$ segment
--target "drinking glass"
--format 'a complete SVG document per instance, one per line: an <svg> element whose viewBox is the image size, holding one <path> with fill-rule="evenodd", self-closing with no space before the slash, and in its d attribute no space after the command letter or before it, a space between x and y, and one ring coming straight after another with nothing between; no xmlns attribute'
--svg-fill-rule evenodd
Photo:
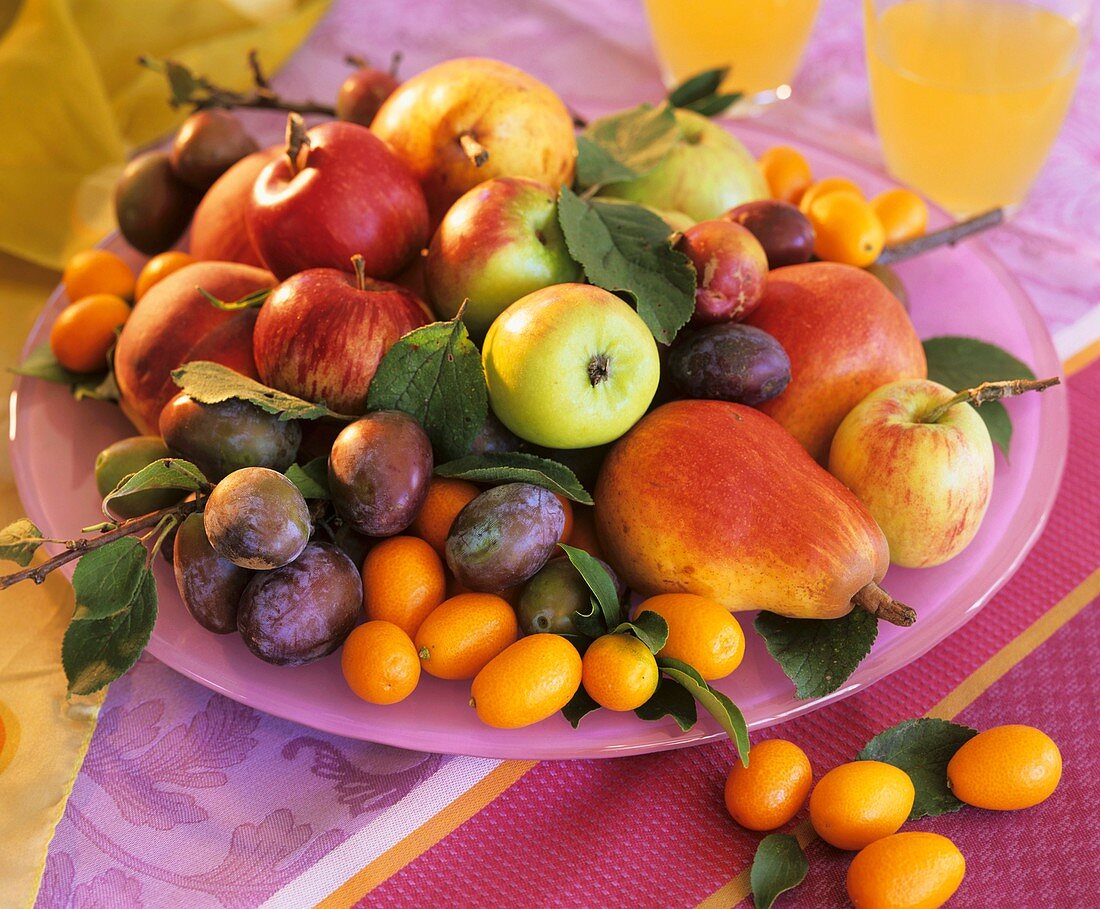
<svg viewBox="0 0 1100 909"><path fill-rule="evenodd" d="M866 49L873 115L888 169L894 178L920 191L958 217L997 207L1016 208L1041 169L1065 117L1081 67L1091 25L1092 0L864 0Z"/></svg>
<svg viewBox="0 0 1100 909"><path fill-rule="evenodd" d="M790 85L812 29L819 0L645 0L653 41L666 84L670 87L703 70L729 65L730 72L722 87L723 91L741 91L745 97L731 110L733 114L752 113L764 105L790 97Z"/></svg>

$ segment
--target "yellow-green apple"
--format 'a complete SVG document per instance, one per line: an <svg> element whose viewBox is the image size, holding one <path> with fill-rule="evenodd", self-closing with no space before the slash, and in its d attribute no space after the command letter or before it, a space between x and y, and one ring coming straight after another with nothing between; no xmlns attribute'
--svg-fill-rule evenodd
<svg viewBox="0 0 1100 909"><path fill-rule="evenodd" d="M680 134L675 144L664 159L652 170L632 180L612 184L600 190L600 195L622 198L657 209L682 212L696 222L720 217L723 213L744 202L768 197L768 189L754 157L734 136L704 116L691 111L676 109L675 114Z"/></svg>
<svg viewBox="0 0 1100 909"><path fill-rule="evenodd" d="M685 591L713 599L732 611L763 609L798 618L836 618L849 612L854 602L902 625L912 621L912 611L893 602L878 586L889 566L888 542L867 510L845 486L818 465L780 425L756 409L724 401L684 400L669 403L648 414L612 448L601 469L594 496L596 525L607 559L633 590L644 595Z"/></svg>
<svg viewBox="0 0 1100 909"><path fill-rule="evenodd" d="M368 129L355 123L329 121L308 131L308 144L268 163L257 177L245 216L250 236L265 265L281 280L306 269L322 267L348 269L351 256L362 255L366 274L373 278L389 278L402 270L429 240L428 210L417 180L406 166Z"/></svg>
<svg viewBox="0 0 1100 909"><path fill-rule="evenodd" d="M715 219L697 223L683 232L675 247L692 261L696 274L695 308L690 322L693 327L743 319L756 308L762 297L768 272L768 262L763 247L748 229L730 221Z"/></svg>
<svg viewBox="0 0 1100 909"><path fill-rule="evenodd" d="M254 332L253 349L260 378L268 385L311 401L320 402L343 414L364 413L369 386L383 356L402 335L429 322L423 304L407 290L397 285L367 278L357 257L355 276L334 268L308 269L282 282L261 305Z"/></svg>
<svg viewBox="0 0 1100 909"><path fill-rule="evenodd" d="M497 316L518 299L545 286L578 281L583 273L569 254L557 217L556 194L547 186L526 178L504 177L483 182L463 195L447 212L433 237L425 263L425 274L430 300L437 314L444 319L453 318L465 300L464 321L472 336L481 339Z"/></svg>
<svg viewBox="0 0 1100 909"><path fill-rule="evenodd" d="M483 344L483 358L491 407L507 428L528 442L559 449L587 448L607 443L621 436L644 414L655 393L659 378L659 360L656 342L642 319L631 307L613 294L591 285L573 283L550 286L523 297L503 312L491 326Z"/></svg>
<svg viewBox="0 0 1100 909"><path fill-rule="evenodd" d="M879 524L889 542L891 562L904 567L929 567L946 562L967 547L979 529L990 500L994 478L994 450L986 425L970 403L956 403L941 414L938 409L955 396L955 391L928 379L891 382L868 395L845 417L832 440L828 470L856 494Z"/></svg>
<svg viewBox="0 0 1100 909"><path fill-rule="evenodd" d="M782 425L820 462L825 463L834 432L849 411L869 393L884 384L902 379L927 378L927 367L923 347L903 306L879 280L862 269L837 263L814 262L771 270L760 305L744 321L772 335L785 348L791 363L791 381L784 392L759 406Z"/></svg>
<svg viewBox="0 0 1100 909"><path fill-rule="evenodd" d="M283 151L277 147L271 147L250 154L233 165L208 189L194 214L189 237L189 250L196 259L203 260L240 262L262 268L262 261L248 233L246 215L256 178L266 165L277 158Z"/></svg>
<svg viewBox="0 0 1100 909"><path fill-rule="evenodd" d="M577 151L572 116L554 91L532 76L503 62L482 58L460 58L446 61L407 80L386 100L371 124L372 131L387 143L421 181L435 224L458 198L474 186L489 179L504 176L527 177L548 185L553 192L572 182Z"/></svg>
<svg viewBox="0 0 1100 909"><path fill-rule="evenodd" d="M115 349L114 368L121 395L122 412L143 432L157 432L161 410L179 390L169 373L187 361L210 360L256 378L257 374L252 355L252 330L256 316L253 310L228 311L213 307L198 287L223 300L234 300L276 284L272 275L264 270L243 264L226 262L196 262L168 275L142 296L122 330Z"/></svg>

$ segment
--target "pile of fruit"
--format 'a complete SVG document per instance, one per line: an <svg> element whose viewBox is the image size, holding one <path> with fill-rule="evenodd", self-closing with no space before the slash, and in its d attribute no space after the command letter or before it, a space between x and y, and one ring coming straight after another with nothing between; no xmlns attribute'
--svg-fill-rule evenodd
<svg viewBox="0 0 1100 909"><path fill-rule="evenodd" d="M399 84L392 74L361 66L341 88L335 118L310 128L291 112L283 145L261 149L229 109L206 107L188 117L169 150L136 157L117 186L117 215L124 238L150 258L138 275L103 249L76 256L62 277L69 299L33 372L118 401L141 434L102 451L94 469L108 519L81 553L145 541L171 558L184 605L212 633L238 633L257 658L288 666L314 661L343 646L341 664L350 689L370 703L392 704L412 694L421 673L469 683L476 714L493 727L524 727L563 709L574 723L595 707L694 722L696 697L747 751L740 712L708 683L737 669L745 639L733 612L765 609L773 620L833 620L851 614L909 625L916 615L879 587L890 563L931 567L957 555L976 534L993 490L993 442L971 405L1031 386L1019 381L960 391L927 380L926 355L888 271L869 271L885 248L923 235L928 211L914 193L894 189L868 201L850 180L814 177L798 151L778 146L756 161L732 135L693 110L714 94L721 77L704 73L660 103L609 115L577 132L571 112L546 85L496 60L452 59ZM132 640L109 660L67 661L74 690L92 690L125 669L136 653ZM165 60L172 90L236 99ZM79 608L72 634L92 636L84 622L117 619ZM41 533L5 531L33 552ZM147 579L136 570L133 607ZM189 226L188 252L173 249Z"/></svg>

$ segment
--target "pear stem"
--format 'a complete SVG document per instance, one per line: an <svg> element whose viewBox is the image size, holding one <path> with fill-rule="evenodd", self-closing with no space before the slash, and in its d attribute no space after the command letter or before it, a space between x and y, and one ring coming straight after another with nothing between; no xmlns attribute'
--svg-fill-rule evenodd
<svg viewBox="0 0 1100 909"><path fill-rule="evenodd" d="M487 162L489 158L489 153L487 149L477 141L471 133L465 132L457 138L465 154L469 160L474 166L479 168Z"/></svg>
<svg viewBox="0 0 1100 909"><path fill-rule="evenodd" d="M915 623L917 617L915 611L910 607L895 600L884 590L875 583L871 582L859 590L852 599L853 603L879 619L898 626L907 627Z"/></svg>
<svg viewBox="0 0 1100 909"><path fill-rule="evenodd" d="M1017 379L982 383L975 387L961 391L932 410L919 421L923 423L935 423L957 404L968 403L977 407L983 403L1021 394L1031 391L1042 391L1060 383L1060 378L1056 376L1040 380Z"/></svg>
<svg viewBox="0 0 1100 909"><path fill-rule="evenodd" d="M296 112L290 112L288 115L286 131L286 154L290 164L291 176L297 175L305 165L311 143L302 116Z"/></svg>

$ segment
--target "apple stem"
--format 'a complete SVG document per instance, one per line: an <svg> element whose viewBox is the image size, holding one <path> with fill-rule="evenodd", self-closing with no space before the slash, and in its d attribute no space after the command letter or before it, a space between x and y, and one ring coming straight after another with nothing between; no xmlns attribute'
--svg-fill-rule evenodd
<svg viewBox="0 0 1100 909"><path fill-rule="evenodd" d="M1003 209L997 208L983 213L905 242L886 247L876 260L875 264L886 265L905 260L942 246L952 246L967 237L998 225L1004 221L1005 213Z"/></svg>
<svg viewBox="0 0 1100 909"><path fill-rule="evenodd" d="M357 69L367 68L370 64L368 60L361 56L353 54L349 54L344 56L344 62L348 65Z"/></svg>
<svg viewBox="0 0 1100 909"><path fill-rule="evenodd" d="M912 608L895 600L884 590L875 583L871 582L859 590L852 599L853 604L865 610L872 615L879 619L898 626L905 627L913 625L917 618L916 613Z"/></svg>
<svg viewBox="0 0 1100 909"><path fill-rule="evenodd" d="M919 423L935 423L957 404L968 403L978 407L983 403L1021 394L1031 391L1042 391L1060 383L1060 378L1056 376L1040 380L1017 379L982 383L975 387L961 391L929 412Z"/></svg>
<svg viewBox="0 0 1100 909"><path fill-rule="evenodd" d="M311 143L302 116L296 112L290 112L288 115L286 131L286 154L289 160L292 177L296 175L305 167Z"/></svg>
<svg viewBox="0 0 1100 909"><path fill-rule="evenodd" d="M465 132L457 138L465 154L469 160L474 166L479 168L485 164L489 158L489 151L475 139L471 133Z"/></svg>
<svg viewBox="0 0 1100 909"><path fill-rule="evenodd" d="M351 261L353 266L356 278L356 283L358 290L362 291L366 290L365 258L360 254L356 254L351 257Z"/></svg>
<svg viewBox="0 0 1100 909"><path fill-rule="evenodd" d="M604 354L596 354L589 362L587 370L591 385L595 387L609 377L609 358Z"/></svg>
<svg viewBox="0 0 1100 909"><path fill-rule="evenodd" d="M397 78L399 68L403 58L403 53L400 51L394 51L391 56L390 65L388 71L389 75L395 79Z"/></svg>

